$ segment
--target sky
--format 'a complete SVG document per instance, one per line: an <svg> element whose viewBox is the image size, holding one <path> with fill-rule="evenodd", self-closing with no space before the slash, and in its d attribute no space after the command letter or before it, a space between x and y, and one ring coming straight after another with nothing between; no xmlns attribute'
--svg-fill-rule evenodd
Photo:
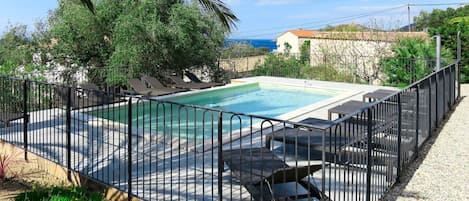
<svg viewBox="0 0 469 201"><path fill-rule="evenodd" d="M408 9L406 4L435 4L456 3L456 5L445 5L411 6L411 17L418 15L421 10L431 11L434 8L438 8L457 7L459 3L469 2L469 0L456 0L449 2L446 0L223 0L234 12L240 20L237 24L237 26L229 37L239 39L273 39L280 34L287 30L300 28L307 29L318 29L328 25L334 25L348 23L356 23L386 29L394 29L408 24ZM0 4L0 34L6 31L8 26L19 24L23 24L28 25L29 29L33 31L33 25L38 21L47 19L48 11L56 8L58 0L2 0Z"/></svg>

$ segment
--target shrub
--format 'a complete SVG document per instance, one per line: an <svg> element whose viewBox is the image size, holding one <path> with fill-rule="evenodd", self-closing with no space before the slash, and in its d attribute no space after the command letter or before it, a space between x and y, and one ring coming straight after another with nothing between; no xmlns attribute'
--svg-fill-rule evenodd
<svg viewBox="0 0 469 201"><path fill-rule="evenodd" d="M36 188L31 191L22 193L18 195L15 199L17 201L75 201L100 201L104 200L103 194L94 192L89 192L84 189L80 187L51 187L49 188Z"/></svg>
<svg viewBox="0 0 469 201"><path fill-rule="evenodd" d="M343 72L338 71L332 67L326 64L315 66L311 66L309 63L302 59L298 59L293 56L288 56L271 54L265 59L264 63L256 65L254 71L254 75L259 76L273 76L294 78L305 79L311 79L329 81L361 82L363 80L357 80L354 75Z"/></svg>
<svg viewBox="0 0 469 201"><path fill-rule="evenodd" d="M435 45L423 39L417 38L408 38L406 39L402 39L397 43L393 45L392 50L394 56L389 58L385 58L381 61L381 65L383 65L383 70L386 76L385 85L396 86L405 86L414 82L433 72L435 65L436 58ZM442 48L441 53L443 59L452 57L448 49Z"/></svg>

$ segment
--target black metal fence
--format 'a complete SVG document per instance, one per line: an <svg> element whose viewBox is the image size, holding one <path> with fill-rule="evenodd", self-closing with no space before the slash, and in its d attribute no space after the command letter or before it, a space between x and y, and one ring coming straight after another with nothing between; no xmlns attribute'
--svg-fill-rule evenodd
<svg viewBox="0 0 469 201"><path fill-rule="evenodd" d="M0 78L0 95L3 125L0 129L0 139L43 157L93 180L116 188L138 198L145 200L275 200L285 198L296 200L379 200L398 179L401 172L418 154L419 148L446 116L460 96L457 64L451 64L402 90L365 106L353 113L332 121L324 121L321 125L287 121L170 102L151 98L125 96L109 93L92 88L79 88L5 77Z"/></svg>
<svg viewBox="0 0 469 201"><path fill-rule="evenodd" d="M401 69L402 72L406 72L402 77L406 76L407 84L410 84L420 79L422 75L425 75L433 71L436 65L436 58L428 58L388 57L372 55L350 54L333 54L321 53L304 55L291 53L289 54L272 54L238 58L220 59L219 67L225 70L230 78L237 78L255 76L269 76L308 79L354 83L382 83L384 68L391 67ZM453 58L441 58L441 66L446 66L454 62Z"/></svg>

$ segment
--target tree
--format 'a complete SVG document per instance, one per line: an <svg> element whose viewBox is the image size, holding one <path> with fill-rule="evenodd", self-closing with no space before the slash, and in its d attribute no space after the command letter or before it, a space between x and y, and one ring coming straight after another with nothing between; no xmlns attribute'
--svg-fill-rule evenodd
<svg viewBox="0 0 469 201"><path fill-rule="evenodd" d="M434 71L436 57L435 44L420 38L408 38L404 39L400 39L399 42L392 46L393 57L381 59L381 65L383 65L383 70L386 75L386 84L394 86L404 87L424 77ZM442 52L442 58L450 58L451 56L450 51L443 47Z"/></svg>
<svg viewBox="0 0 469 201"><path fill-rule="evenodd" d="M219 20L227 30L231 31L232 28L235 27L235 23L239 20L238 19L228 6L223 1L219 0L197 0L199 4L203 9L204 10L208 12L217 16ZM95 14L95 12L94 5L92 0L79 0L94 14Z"/></svg>
<svg viewBox="0 0 469 201"><path fill-rule="evenodd" d="M31 62L32 58L32 52L30 36L29 38L26 25L18 25L10 28L8 30L0 39L0 74L11 74L15 72L17 67L21 65L25 65Z"/></svg>
<svg viewBox="0 0 469 201"><path fill-rule="evenodd" d="M451 50L455 56L457 45L457 33L461 31L462 46L462 50L466 50L469 49L469 25L466 20L469 15L469 7L468 5L462 6L456 9L450 8L443 10L439 9L435 9L431 12L421 12L419 16L415 17L414 21L415 21L417 30L423 30L428 29L428 32L432 35L441 35L442 39L442 45ZM462 82L469 82L469 51L462 51L461 66L462 64Z"/></svg>
<svg viewBox="0 0 469 201"><path fill-rule="evenodd" d="M129 78L140 76L140 72L156 76L166 71L178 72L183 69L195 66L203 66L214 67L219 47L223 46L226 30L209 15L200 12L198 7L175 0L145 1L137 2L133 0L124 0L120 1L108 0L97 1L94 5L94 15L90 15L88 10L75 0L62 0L59 6L50 19L52 37L58 40L57 44L54 48L56 54L66 58L70 58L83 65L92 66L89 70L91 81L98 83L106 82L111 85L124 85Z"/></svg>

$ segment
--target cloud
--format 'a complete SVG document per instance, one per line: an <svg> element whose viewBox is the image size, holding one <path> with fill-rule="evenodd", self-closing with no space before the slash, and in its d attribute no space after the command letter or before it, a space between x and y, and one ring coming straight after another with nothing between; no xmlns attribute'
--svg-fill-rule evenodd
<svg viewBox="0 0 469 201"><path fill-rule="evenodd" d="M305 0L255 0L255 4L259 6L264 6L281 5L288 5L295 4L304 3L307 1Z"/></svg>

